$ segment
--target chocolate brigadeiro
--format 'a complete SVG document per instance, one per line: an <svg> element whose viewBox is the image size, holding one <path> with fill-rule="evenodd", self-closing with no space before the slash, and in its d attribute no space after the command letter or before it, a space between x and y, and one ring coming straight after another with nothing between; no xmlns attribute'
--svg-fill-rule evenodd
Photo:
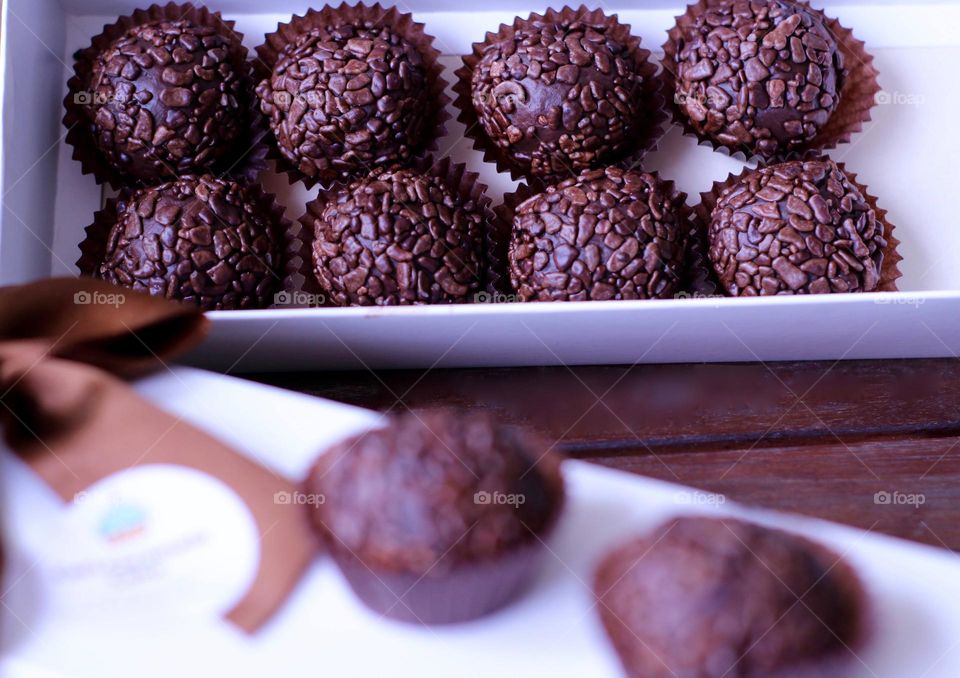
<svg viewBox="0 0 960 678"><path fill-rule="evenodd" d="M432 169L396 169L378 170L366 177L324 193L307 205L308 212L301 219L307 239L312 235L313 272L321 287L335 305L399 305L467 302L482 287L484 275L484 242L487 225L492 221L484 186L475 182L477 175L445 160Z"/></svg>
<svg viewBox="0 0 960 678"><path fill-rule="evenodd" d="M256 65L262 80L256 89L262 112L268 117L280 157L280 168L287 171L292 181L300 178L309 186L366 174L376 168L399 163L404 164L431 147L443 131L447 98L443 93L445 86L432 40L412 18L394 8L344 4L337 8L326 7L280 25L257 50L260 58Z"/></svg>
<svg viewBox="0 0 960 678"><path fill-rule="evenodd" d="M509 170L515 179L522 176L550 183L626 158L637 159L656 143L664 115L655 65L647 61L650 52L641 48L639 38L631 36L629 27L597 10L567 8L516 20L512 26L502 25L498 34L487 33L485 42L475 44L471 55L464 57L464 66L457 72L458 82L455 88L460 118L488 160L496 160L501 171Z"/></svg>
<svg viewBox="0 0 960 678"><path fill-rule="evenodd" d="M684 195L654 174L609 168L585 172L575 179L569 179L528 199L515 208L508 256L511 284L523 301L556 301L668 298L679 289L686 266L685 255L692 224Z"/></svg>
<svg viewBox="0 0 960 678"><path fill-rule="evenodd" d="M284 209L258 187L208 176L186 177L160 185L124 192L97 214L95 223L87 229L87 238L81 246L83 255L78 263L81 273L101 278L117 285L195 304L205 310L265 308L272 303L283 277L284 237L288 225L282 217Z"/></svg>
<svg viewBox="0 0 960 678"><path fill-rule="evenodd" d="M872 197L840 166L828 159L791 161L746 172L703 196L707 200L698 210L708 224L709 256L722 287L732 296L845 292L867 292L893 289L893 279L899 275L892 228Z"/></svg>
<svg viewBox="0 0 960 678"><path fill-rule="evenodd" d="M847 139L868 120L878 86L871 58L849 31L803 2L791 0L702 0L682 15L664 47L664 79L672 91L674 115L688 131L734 153L765 159L782 159L802 150L830 148Z"/></svg>
<svg viewBox="0 0 960 678"><path fill-rule="evenodd" d="M254 152L250 69L241 35L233 30L233 22L223 20L220 15L188 4L162 6L155 5L118 20L93 39L91 47L78 53L74 77L70 80L64 122L69 129L67 141L75 147L74 157L82 161L85 172L92 172L98 181L118 186L137 182L152 183L213 169L236 171L241 160Z"/></svg>
<svg viewBox="0 0 960 678"><path fill-rule="evenodd" d="M601 619L629 677L642 678L686 676L755 678L846 675L856 662L854 654L869 637L870 627L867 596L855 572L842 557L802 537L729 518L683 517L664 523L650 535L625 544L606 557L600 565L593 584Z"/></svg>
<svg viewBox="0 0 960 678"><path fill-rule="evenodd" d="M304 491L319 498L310 509L311 522L358 597L378 614L405 621L432 624L466 621L491 612L513 600L531 579L545 550L542 543L556 522L563 503L564 489L558 461L546 442L530 434L496 424L488 416L427 412L391 417L383 427L337 444L321 456L307 478Z"/></svg>

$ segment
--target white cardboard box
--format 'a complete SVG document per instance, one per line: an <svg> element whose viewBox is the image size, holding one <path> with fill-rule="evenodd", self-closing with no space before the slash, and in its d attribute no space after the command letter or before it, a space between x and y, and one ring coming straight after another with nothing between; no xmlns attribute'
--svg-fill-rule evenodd
<svg viewBox="0 0 960 678"><path fill-rule="evenodd" d="M943 133L960 109L960 90L954 65L960 60L960 2L848 0L828 3L823 9L854 29L876 59L884 92L865 131L831 154L861 176L895 223L903 257L900 293L752 299L715 299L547 304L479 304L441 307L280 310L210 313L214 332L192 360L215 368L239 370L360 367L402 367L920 357L960 354L960 231L954 210L960 135ZM107 23L141 5L134 0L5 0L2 27L2 160L0 231L0 285L75 272L77 246L103 196L91 176L84 176L63 140L62 103L74 53ZM541 6L509 0L451 3L444 0L405 0L398 5L424 23L443 54L449 80L463 53L487 31ZM699 193L743 164L700 145L673 128L645 164L677 182L695 204ZM223 0L208 4L236 22L251 49L294 12L303 13L311 3L280 0L265 5L255 0ZM681 2L606 0L595 4L619 14L657 55ZM480 172L496 204L516 184L483 162L456 122L450 124L440 150ZM263 182L286 203L288 217L298 218L314 194L271 174Z"/></svg>

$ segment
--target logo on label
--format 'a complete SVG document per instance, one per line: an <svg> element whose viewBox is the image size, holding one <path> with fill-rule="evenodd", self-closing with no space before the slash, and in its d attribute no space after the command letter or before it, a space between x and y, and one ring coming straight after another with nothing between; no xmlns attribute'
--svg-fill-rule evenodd
<svg viewBox="0 0 960 678"><path fill-rule="evenodd" d="M116 543L129 540L143 533L146 527L147 514L145 510L135 505L124 504L110 509L105 513L98 526L98 533L110 543Z"/></svg>
<svg viewBox="0 0 960 678"><path fill-rule="evenodd" d="M31 554L43 579L44 597L52 613L68 617L80 614L86 622L102 614L112 618L119 608L129 619L141 614L174 618L207 614L220 616L242 598L256 575L260 556L260 536L255 519L242 498L220 480L194 469L162 464L137 466L106 477L77 494L49 527L57 538L37 541Z"/></svg>

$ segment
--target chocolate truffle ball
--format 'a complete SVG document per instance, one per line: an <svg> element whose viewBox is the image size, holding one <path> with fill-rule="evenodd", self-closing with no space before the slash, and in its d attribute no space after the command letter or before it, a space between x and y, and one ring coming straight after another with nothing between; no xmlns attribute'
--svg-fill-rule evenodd
<svg viewBox="0 0 960 678"><path fill-rule="evenodd" d="M337 305L391 305L465 302L481 283L483 234L486 223L482 207L474 200L464 198L450 189L440 177L410 169L381 170L323 198L307 218L314 232L313 259L316 278Z"/></svg>
<svg viewBox="0 0 960 678"><path fill-rule="evenodd" d="M683 195L675 192L670 185L647 173L610 168L585 172L578 179L569 179L527 200L516 208L508 257L512 284L522 300L557 301L664 298L676 293L684 267L685 253L690 227Z"/></svg>
<svg viewBox="0 0 960 678"><path fill-rule="evenodd" d="M790 0L719 0L706 7L685 30L677 51L675 104L699 135L734 151L771 158L807 147L827 123L838 104L844 76L842 55L820 12Z"/></svg>
<svg viewBox="0 0 960 678"><path fill-rule="evenodd" d="M642 110L642 78L630 47L613 34L612 27L566 18L559 23L537 18L521 23L510 38L499 38L485 47L472 75L472 103L488 138L500 149L501 155L524 174L542 179L565 178L616 160L634 150L632 143L649 123L648 112Z"/></svg>
<svg viewBox="0 0 960 678"><path fill-rule="evenodd" d="M312 524L360 598L378 612L398 619L426 623L444 623L469 619L501 607L520 592L541 558L542 542L561 511L564 493L558 462L546 442L531 434L496 424L486 415L433 412L410 413L389 418L384 426L339 443L322 455L306 480L306 492L317 498L309 513Z"/></svg>
<svg viewBox="0 0 960 678"><path fill-rule="evenodd" d="M683 517L664 524L647 537L631 541L604 558L597 572L594 587L602 622L629 676L637 678L665 678L678 676L760 678L775 676L846 676L853 653L867 636L865 593L855 573L841 557L801 537L729 518Z"/></svg>
<svg viewBox="0 0 960 678"><path fill-rule="evenodd" d="M254 189L232 181L203 176L190 177L121 195L111 215L114 223L110 231L98 277L118 285L160 296L192 303L206 310L263 308L271 304L281 281L282 229L275 215Z"/></svg>
<svg viewBox="0 0 960 678"><path fill-rule="evenodd" d="M300 36L281 52L269 78L262 81L257 89L262 111L268 116L281 154L292 166L311 179L325 181L408 160L425 145L435 121L430 85L423 57L416 47L388 26L367 22L362 25L342 25L313 30Z"/></svg>
<svg viewBox="0 0 960 678"><path fill-rule="evenodd" d="M884 227L861 191L832 160L790 161L749 172L737 182L723 190L712 212L709 230L709 257L723 287L733 296L875 291L879 286L886 242Z"/></svg>
<svg viewBox="0 0 960 678"><path fill-rule="evenodd" d="M224 36L213 27L197 25L184 19L177 21L160 21L133 27L94 59L86 92L73 93L89 121L96 146L104 157L118 172L135 180L150 182L204 170L234 151L246 131L249 106L246 55L237 36Z"/></svg>

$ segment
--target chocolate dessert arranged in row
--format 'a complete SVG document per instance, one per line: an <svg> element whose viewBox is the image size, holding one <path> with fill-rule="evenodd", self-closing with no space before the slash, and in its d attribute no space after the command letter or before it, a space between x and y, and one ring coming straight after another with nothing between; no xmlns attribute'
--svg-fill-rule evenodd
<svg viewBox="0 0 960 678"><path fill-rule="evenodd" d="M483 242L489 216L485 210L486 201L475 199L463 191L456 191L446 175L412 169L379 170L313 202L303 224L313 232L312 256L317 280L333 302L339 305L353 305L467 302L481 288L483 277Z"/></svg>
<svg viewBox="0 0 960 678"><path fill-rule="evenodd" d="M628 676L632 678L690 677L787 678L837 677L850 675L860 664L857 654L870 639L872 628L869 598L856 572L844 558L825 547L796 535L731 518L687 516L667 521L648 534L627 542L605 557L596 572L594 587L600 618Z"/></svg>
<svg viewBox="0 0 960 678"><path fill-rule="evenodd" d="M791 0L777 0L761 3L726 0L708 6L707 11L697 13L682 28L676 54L676 100L683 115L697 134L729 149L772 159L789 151L808 149L837 109L845 75L843 56L821 13Z"/></svg>
<svg viewBox="0 0 960 678"><path fill-rule="evenodd" d="M874 291L880 288L890 228L884 224L860 187L836 164L829 160L794 161L768 166L746 174L723 189L711 213L709 227L710 259L725 290L732 295L755 295Z"/></svg>
<svg viewBox="0 0 960 678"><path fill-rule="evenodd" d="M111 200L88 229L87 250L80 262L81 272L125 287L195 304L205 310L262 308L273 303L274 296L281 287L284 227L281 208L255 185L204 175L187 176L159 185L124 191L117 200ZM93 245L101 242L104 246L93 249Z"/></svg>
<svg viewBox="0 0 960 678"><path fill-rule="evenodd" d="M609 168L586 172L575 179L570 179L528 199L516 208L509 250L510 278L521 299L545 301L668 298L680 289L685 266L687 241L691 226L684 196L653 174Z"/></svg>
<svg viewBox="0 0 960 678"><path fill-rule="evenodd" d="M597 10L588 13L583 7L530 15L529 19L517 19L511 27L502 26L498 35L488 34L486 42L474 45L474 53L464 58L464 67L457 71L460 117L477 148L514 176L547 182L565 179L573 174L623 160L636 162L655 142L660 133L662 103L654 75L657 67L648 61L649 52L641 48L639 39L630 35L629 27Z"/></svg>
<svg viewBox="0 0 960 678"><path fill-rule="evenodd" d="M380 169L398 165L406 166L432 148L445 131L446 85L433 41L411 17L393 8L345 4L299 15L270 34L257 50L259 58L253 66L261 80L256 90L261 112L268 117L277 169L288 173L291 181L302 181L309 187L318 182L327 187L333 181L348 182Z"/></svg>
<svg viewBox="0 0 960 678"><path fill-rule="evenodd" d="M545 551L544 542L559 518L565 495L558 459L547 442L534 435L497 424L484 415L455 416L439 412L409 413L387 419L383 427L341 442L325 452L310 472L303 490L316 499L307 514L318 535L359 598L382 616L423 624L448 623L470 620L494 611L517 597L532 578Z"/></svg>
<svg viewBox="0 0 960 678"><path fill-rule="evenodd" d="M118 19L79 53L66 101L68 138L85 171L121 190L120 206L99 214L82 245L81 272L211 309L266 308L280 291L305 289L330 306L465 303L493 290L520 301L583 301L679 298L694 291L735 296L896 290L898 253L892 225L855 176L819 153L849 139L868 118L877 78L862 44L835 20L797 0L699 0L670 29L660 71L628 26L599 10L565 8L517 19L475 45L455 75L456 107L475 146L500 170L527 181L494 212L485 187L463 167L429 155L446 131L446 84L433 40L409 14L376 5L325 7L291 19L266 36L252 65L232 22L192 4L155 6ZM296 226L273 207L241 225L211 208L201 236L183 208L170 224L145 216L136 228L125 211L142 198L199 180L232 182L264 204L273 202L255 183L268 157L294 182L321 186ZM670 181L643 169L643 159L661 137L668 109L686 132L722 151L761 161L759 167L715 185L694 209Z"/></svg>
<svg viewBox="0 0 960 678"><path fill-rule="evenodd" d="M119 20L93 39L91 47L78 53L74 77L70 80L64 122L68 128L67 141L74 146L74 158L82 162L84 171L93 173L98 183L108 183L119 189L126 185L161 182L185 174L229 171L252 143L252 88L247 50L242 46L242 35L233 30L233 22L224 22L218 15L186 5L178 8L172 5L162 9L158 5Z"/></svg>

